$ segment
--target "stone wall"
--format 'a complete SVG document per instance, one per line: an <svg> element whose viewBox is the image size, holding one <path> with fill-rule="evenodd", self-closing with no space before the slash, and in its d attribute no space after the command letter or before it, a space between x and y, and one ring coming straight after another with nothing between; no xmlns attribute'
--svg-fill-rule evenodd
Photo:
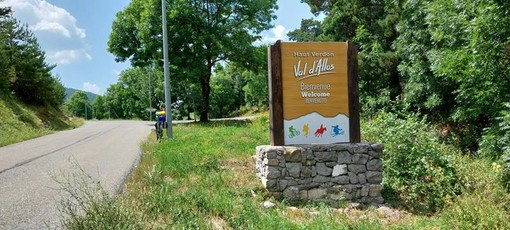
<svg viewBox="0 0 510 230"><path fill-rule="evenodd" d="M344 200L366 204L379 204L385 202L381 196L382 184L383 163L380 157L383 150L383 144L359 143L342 144L279 146L257 146L255 160L256 158L257 174L266 188L273 196L293 201L320 201L329 203L335 206Z"/></svg>

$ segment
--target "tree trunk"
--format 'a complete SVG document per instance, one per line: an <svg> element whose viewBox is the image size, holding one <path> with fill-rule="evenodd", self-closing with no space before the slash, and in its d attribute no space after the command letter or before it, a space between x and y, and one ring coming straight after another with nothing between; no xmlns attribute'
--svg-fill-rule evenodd
<svg viewBox="0 0 510 230"><path fill-rule="evenodd" d="M211 87L210 86L210 80L211 76L212 64L208 64L207 68L207 72L205 72L203 76L200 79L201 88L202 94L202 98L200 116L200 122L205 122L209 121L208 115L209 111L209 103Z"/></svg>

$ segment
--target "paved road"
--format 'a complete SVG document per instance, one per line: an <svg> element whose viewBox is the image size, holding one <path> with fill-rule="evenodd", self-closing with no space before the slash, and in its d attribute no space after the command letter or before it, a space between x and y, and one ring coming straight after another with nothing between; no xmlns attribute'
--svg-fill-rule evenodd
<svg viewBox="0 0 510 230"><path fill-rule="evenodd" d="M61 199L62 190L55 189L62 186L54 180L60 180L70 174L78 172L80 167L89 175L101 181L104 187L112 194L122 188L124 179L138 162L140 155L139 145L149 134L152 128L152 122L135 121L89 121L81 128L62 132L28 141L0 148L0 229L40 229L57 227L59 222L58 203Z"/></svg>

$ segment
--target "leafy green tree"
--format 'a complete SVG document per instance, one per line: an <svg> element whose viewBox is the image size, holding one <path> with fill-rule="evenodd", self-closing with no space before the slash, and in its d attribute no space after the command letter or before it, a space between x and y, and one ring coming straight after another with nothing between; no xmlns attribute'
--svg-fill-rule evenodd
<svg viewBox="0 0 510 230"><path fill-rule="evenodd" d="M135 67L123 71L120 75L118 82L112 85L108 88L106 93L97 103L97 108L104 118L131 119L136 118L149 120L149 113L146 109L150 106L155 107L163 100L163 86L162 82L163 77L161 71L148 67L145 68ZM149 96L149 86L151 95ZM150 78L150 85L149 82L149 76ZM151 101L149 103L149 97Z"/></svg>
<svg viewBox="0 0 510 230"><path fill-rule="evenodd" d="M211 79L211 86L212 90L211 95L211 116L214 118L218 118L228 116L237 109L236 106L236 102L238 99L238 95L236 95L235 84L231 76L226 75L222 74L218 74Z"/></svg>
<svg viewBox="0 0 510 230"><path fill-rule="evenodd" d="M72 114L76 116L81 117L88 119L92 118L92 111L93 107L92 107L88 98L88 97L85 92L81 91L76 91L76 92L72 94L68 101L66 103L66 109Z"/></svg>
<svg viewBox="0 0 510 230"><path fill-rule="evenodd" d="M302 19L300 28L290 32L287 34L290 40L292 40L302 42L309 42L318 41L322 40L321 36L324 32L322 27L322 23L313 19Z"/></svg>
<svg viewBox="0 0 510 230"><path fill-rule="evenodd" d="M8 17L0 20L0 34L4 42L0 46L0 70L3 73L0 82L0 87L5 92L7 84L10 91L18 98L26 103L38 105L43 105L47 104L57 108L64 102L65 90L59 79L51 75L51 70L56 66L48 65L45 61L45 54L40 48L36 38L29 29L14 18Z"/></svg>
<svg viewBox="0 0 510 230"><path fill-rule="evenodd" d="M379 95L387 95L391 100L395 100L402 92L402 80L397 68L399 61L399 57L393 46L394 42L398 35L395 26L399 18L399 6L391 1L381 1L359 0L354 1L344 0L325 1L321 0L308 0L303 2L308 3L315 14L324 13L326 17L322 23L311 19L302 21L301 28L293 31L288 34L291 39L302 42L311 41L351 41L358 46L359 51L358 60L360 67L360 88L362 108L364 112L377 110L384 106L387 99ZM366 108L367 103L379 108Z"/></svg>
<svg viewBox="0 0 510 230"><path fill-rule="evenodd" d="M510 44L510 14L508 10L510 3L487 0L470 0L459 6L454 0L435 2L429 6L429 13L426 19L434 46L428 53L431 64L431 68L435 75L443 81L452 81L457 87L454 92L456 106L450 117L456 122L477 124L479 130L495 122L495 119L499 112L505 109L504 104L510 101L509 89L510 85L510 59L508 55Z"/></svg>
<svg viewBox="0 0 510 230"><path fill-rule="evenodd" d="M179 74L171 76L176 78L193 76L192 81L200 85L202 98L200 112L200 121L208 121L211 88L210 84L213 67L219 62L230 60L243 63L250 63L253 50L252 44L260 36L256 35L264 30L269 29L271 20L275 18L276 0L201 0L197 1L175 0L170 6L167 17L170 46L169 45L170 61ZM118 61L124 61L128 59L135 65L140 65L160 59L161 40L158 36L160 32L159 16L160 8L157 0L150 1L134 0L123 11L118 13L109 39L109 51L115 55Z"/></svg>

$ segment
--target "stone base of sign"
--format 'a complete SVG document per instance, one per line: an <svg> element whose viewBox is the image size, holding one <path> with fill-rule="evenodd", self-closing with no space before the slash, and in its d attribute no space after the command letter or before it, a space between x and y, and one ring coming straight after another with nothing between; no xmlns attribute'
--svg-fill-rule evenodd
<svg viewBox="0 0 510 230"><path fill-rule="evenodd" d="M347 143L341 144L302 145L286 146L257 146L255 159L256 159L257 174L268 191L272 196L292 201L312 201L325 202L337 207L343 201L367 204L380 204L384 202L381 195L382 185L383 164L381 157L384 148L383 144L361 143Z"/></svg>

